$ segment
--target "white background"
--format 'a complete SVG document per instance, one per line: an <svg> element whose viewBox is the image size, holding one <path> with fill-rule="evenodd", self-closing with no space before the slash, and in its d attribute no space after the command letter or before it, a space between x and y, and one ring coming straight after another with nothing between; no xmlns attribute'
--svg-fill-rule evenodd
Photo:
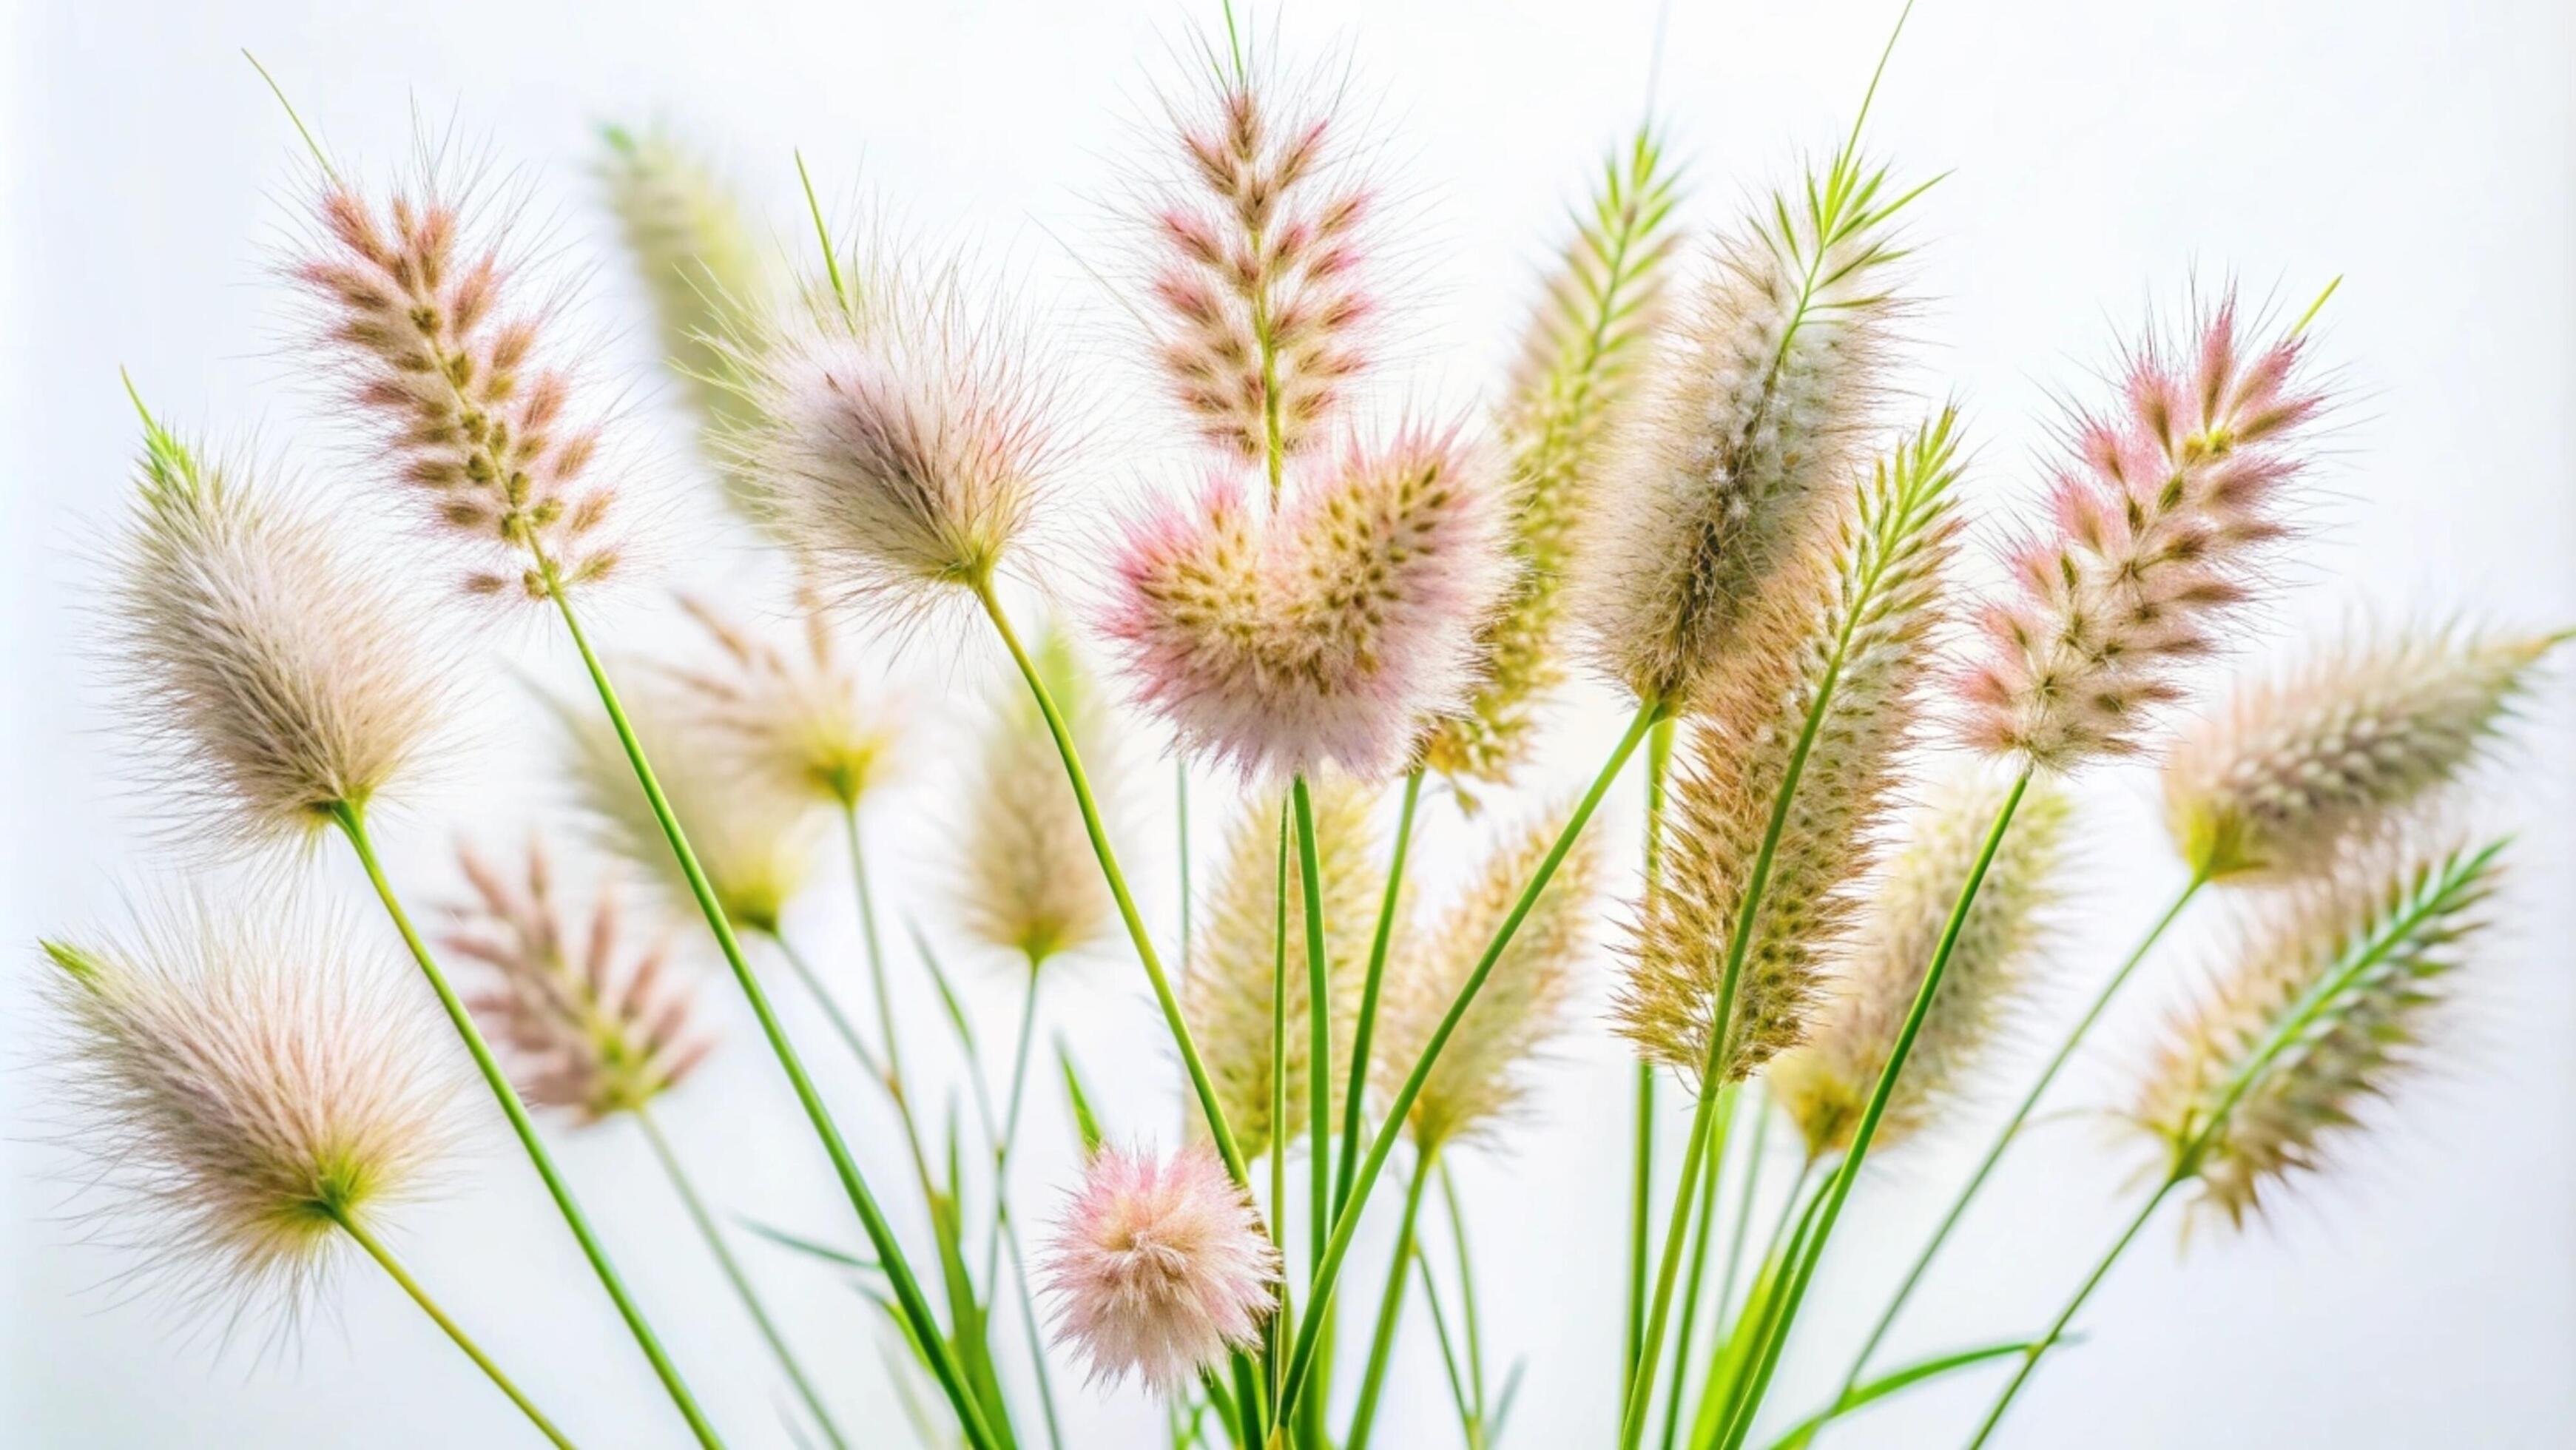
<svg viewBox="0 0 2576 1450"><path fill-rule="evenodd" d="M0 639L6 869L0 869L0 1443L35 1446L518 1444L525 1427L376 1275L355 1271L290 1348L244 1330L229 1348L112 1281L126 1261L77 1243L29 1077L34 935L115 921L121 895L167 879L76 644L97 540L119 506L136 431L115 379L122 363L170 415L293 460L341 497L377 491L312 440L270 252L296 193L293 133L235 50L257 50L342 157L382 175L419 123L483 142L545 197L570 261L612 263L584 176L594 122L664 114L710 142L782 227L795 223L790 147L803 147L830 196L891 198L913 234L964 240L1073 322L1078 351L1114 352L1108 305L1055 239L1098 257L1102 206L1177 40L1215 5L547 2L91 4L9 6L0 317ZM1869 130L1906 176L1952 173L1920 206L1921 393L1964 400L1978 441L1978 505L2020 497L2056 392L2084 390L2114 328L2224 278L2295 310L2335 273L2348 279L2318 329L2346 398L2316 530L2278 619L2325 628L2354 615L2576 621L2570 93L2571 11L2557 0L2437 7L2338 0L2192 0L2150 7L1932 0L1905 35ZM2516 879L2432 1077L2412 1082L2338 1174L2242 1235L2150 1232L2023 1403L2005 1440L2017 1446L2564 1444L2576 1425L2576 988L2570 981L2568 691L2537 700L2493 818L2521 828ZM1498 371L1566 206L1639 114L1656 23L1650 4L1314 3L1287 18L1292 49L1346 54L1387 138L1383 161L1420 220L1399 250L1429 291L1404 350L1406 396L1464 403ZM1589 1018L1543 1081L1543 1113L1506 1156L1463 1160L1497 1361L1530 1364L1513 1445L1598 1445L1610 1436L1628 1124L1626 1058ZM515 1155L496 1139L397 1238L419 1270L586 1445L680 1444L667 1410ZM1680 5L1664 45L1660 106L1705 226L1840 136L1893 14L1887 3ZM2039 1324L2123 1214L2140 1157L2097 1118L2059 1118L2003 1172L1894 1347L1925 1352ZM628 1135L564 1138L562 1155L691 1377L739 1445L779 1443L771 1370ZM669 1105L668 1124L728 1203L846 1239L823 1165L726 991L712 991L734 1045ZM1773 1397L1783 1411L1815 1399L1984 1134L1981 1126L1872 1165ZM2080 1002L2179 876L2153 825L2152 776L2133 768L2086 781L2082 910L2056 1005ZM394 870L425 900L454 889L444 850L458 831L506 845L524 825L543 751L505 681L480 748L391 832ZM1088 1054L1122 1132L1170 1137L1173 1080L1131 961L1107 951L1066 978L1052 1022ZM869 1315L840 1287L755 1253L769 1287L869 1444L896 1441ZM934 762L873 819L894 902L936 914L943 835ZM2191 952L2162 958L2071 1084L2067 1106L2113 1102ZM1929 1389L1842 1432L1847 1446L1952 1444L1993 1388L1984 1380ZM1172 919L1166 771L1136 751L1135 868L1157 921ZM1418 1317L1381 1444L1440 1446L1453 1437ZM981 645L898 662L924 715L962 721L994 666ZM608 265L594 290L648 437L668 442L624 273ZM1136 1444L1159 1422L1137 1396L1090 1394L1058 1374L1081 1444ZM1069 1165L1056 1095L1041 1091L1023 1193L1042 1206ZM1551 759L1580 779L1616 727L1606 698L1575 711ZM847 961L846 899L818 889L791 923L830 960ZM564 654L534 627L489 640L543 679L566 680ZM853 1131L885 1184L900 1182L884 1123L853 1106ZM973 973L987 1035L1010 1025L1006 973ZM691 468L676 444L646 486L685 496ZM916 1041L940 1041L927 994L906 975ZM671 564L700 579L740 566L692 546ZM1597 828L1635 840L1633 780ZM326 855L321 891L355 901L354 875ZM1441 802L1429 873L1461 838ZM1354 1260L1371 1283L1383 1256L1373 1233ZM826 1087L865 1101L835 1058Z"/></svg>

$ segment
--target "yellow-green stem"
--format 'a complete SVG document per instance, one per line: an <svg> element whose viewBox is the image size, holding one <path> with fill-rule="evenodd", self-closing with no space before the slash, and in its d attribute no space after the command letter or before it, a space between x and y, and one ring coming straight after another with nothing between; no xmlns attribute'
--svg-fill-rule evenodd
<svg viewBox="0 0 2576 1450"><path fill-rule="evenodd" d="M1422 1146L1404 1199L1394 1250L1351 1425L1345 1438L1343 1450L1367 1450L1410 1280L1407 1270L1415 1248L1419 1212L1439 1153L1437 1143Z"/></svg>
<svg viewBox="0 0 2576 1450"><path fill-rule="evenodd" d="M1308 1104L1310 1131L1310 1272L1321 1264L1331 1216L1330 1184L1331 996L1319 856L1311 791L1303 774L1292 779L1291 794L1295 825L1309 999ZM1310 1305L1310 1311L1320 1312L1321 1304Z"/></svg>
<svg viewBox="0 0 2576 1450"><path fill-rule="evenodd" d="M1698 1196L1704 1207L1698 1216L1681 1299L1680 1320L1672 1354L1672 1378L1667 1395L1667 1412L1661 1443L1663 1450L1671 1450L1685 1406L1688 1367L1700 1303L1710 1241L1718 1213L1718 1191L1729 1140L1740 1109L1741 1086L1731 1083L1720 1091L1724 1100L1718 1111L1716 1138L1706 1158L1703 1181Z"/></svg>
<svg viewBox="0 0 2576 1450"><path fill-rule="evenodd" d="M1402 793L1397 829L1362 989L1351 1052L1332 1207L1336 1215L1347 1201L1363 1126L1363 1103L1383 980L1401 902L1401 889L1409 854L1410 841L1425 775L1418 767L1407 775Z"/></svg>
<svg viewBox="0 0 2576 1450"><path fill-rule="evenodd" d="M1621 1387L1631 1384L1635 1376L1646 1307L1645 1289L1651 1227L1655 1104L1658 1072L1651 1062L1641 1061L1636 1067L1625 1329ZM1670 759L1678 722L1668 719L1655 726L1647 747L1643 893L1649 907L1658 888L1662 849L1662 821Z"/></svg>
<svg viewBox="0 0 2576 1450"><path fill-rule="evenodd" d="M572 1450L572 1443L526 1396L463 1329L435 1301L392 1254L354 1215L334 1211L331 1218L353 1239L552 1444L563 1450Z"/></svg>

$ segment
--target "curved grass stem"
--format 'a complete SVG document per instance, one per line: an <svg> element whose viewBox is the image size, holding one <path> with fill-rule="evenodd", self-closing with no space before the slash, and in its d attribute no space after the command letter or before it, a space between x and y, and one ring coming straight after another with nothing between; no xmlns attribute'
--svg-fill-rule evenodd
<svg viewBox="0 0 2576 1450"><path fill-rule="evenodd" d="M333 1220L345 1231L528 1419L558 1450L572 1450L572 1442L552 1423L453 1319L447 1314L380 1241L353 1216L334 1211Z"/></svg>
<svg viewBox="0 0 2576 1450"><path fill-rule="evenodd" d="M1334 1175L1333 1212L1337 1215L1348 1199L1363 1126L1363 1102L1385 970L1398 917L1410 843L1425 775L1419 766L1406 776L1388 873L1375 928L1352 1041L1338 1162Z"/></svg>

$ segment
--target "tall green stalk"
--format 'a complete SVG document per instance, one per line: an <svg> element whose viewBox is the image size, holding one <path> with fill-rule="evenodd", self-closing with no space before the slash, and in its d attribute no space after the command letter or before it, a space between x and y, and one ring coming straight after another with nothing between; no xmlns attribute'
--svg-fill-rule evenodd
<svg viewBox="0 0 2576 1450"><path fill-rule="evenodd" d="M1413 1175L1408 1183L1383 1296L1379 1308L1352 1422L1344 1441L1343 1450L1367 1450L1409 1284L1408 1266L1415 1251L1419 1213L1439 1154L1437 1143L1420 1147Z"/></svg>
<svg viewBox="0 0 2576 1450"><path fill-rule="evenodd" d="M501 1107L513 1130L587 1259L668 1394L703 1447L720 1447L722 1443L626 1288L546 1148L518 1093L493 1055L471 1015L413 925L381 866L360 804L343 802L331 808L331 816L350 844L378 898Z"/></svg>
<svg viewBox="0 0 2576 1450"><path fill-rule="evenodd" d="M1332 1064L1330 967L1323 914L1321 872L1311 791L1302 773L1292 779L1291 797L1295 826L1309 997L1308 1102L1310 1137L1310 1270L1320 1269L1331 1217L1330 1148ZM1309 1312L1320 1313L1323 1305L1314 1302Z"/></svg>
<svg viewBox="0 0 2576 1450"><path fill-rule="evenodd" d="M1731 1083L1720 1091L1725 1099L1717 1112L1717 1136L1706 1159L1704 1180L1698 1196L1705 1206L1695 1227L1688 1269L1681 1298L1681 1317L1674 1343L1672 1380L1669 1388L1665 1425L1660 1445L1667 1450L1673 1445L1683 1411L1688 1380L1686 1374L1701 1299L1709 1247L1718 1214L1718 1190L1727 1148L1740 1108L1740 1086Z"/></svg>
<svg viewBox="0 0 2576 1450"><path fill-rule="evenodd" d="M380 1241L355 1216L331 1210L333 1221L352 1238L525 1416L546 1439L561 1450L572 1450L572 1442L551 1422L479 1346L440 1306Z"/></svg>
<svg viewBox="0 0 2576 1450"><path fill-rule="evenodd" d="M1636 1068L1625 1331L1621 1385L1624 1390L1634 1380L1641 1343L1646 1302L1645 1291L1651 1229L1652 1170L1657 1070L1652 1063L1641 1059ZM1663 845L1662 826L1668 771L1678 722L1669 719L1658 723L1648 739L1643 891L1649 902L1658 888Z"/></svg>
<svg viewBox="0 0 2576 1450"><path fill-rule="evenodd" d="M1409 854L1409 848L1425 774L1419 766L1407 775L1402 793L1396 834L1364 979L1347 1078L1341 1139L1332 1208L1337 1215L1348 1200L1363 1124L1363 1102L1384 975L1401 903L1401 890Z"/></svg>

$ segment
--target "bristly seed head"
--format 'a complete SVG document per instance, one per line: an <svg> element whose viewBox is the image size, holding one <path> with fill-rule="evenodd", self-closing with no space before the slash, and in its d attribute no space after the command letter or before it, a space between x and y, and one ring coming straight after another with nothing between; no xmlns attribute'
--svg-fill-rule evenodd
<svg viewBox="0 0 2576 1450"><path fill-rule="evenodd" d="M684 594L678 604L716 648L717 659L704 667L667 663L659 670L716 765L763 791L852 809L888 776L898 732L883 702L871 707L855 666L810 587L800 581L797 602L801 626L794 648L782 648L702 599Z"/></svg>
<svg viewBox="0 0 2576 1450"><path fill-rule="evenodd" d="M1273 1306L1281 1268L1278 1252L1264 1235L1248 1194L1208 1149L1192 1146L1164 1159L1143 1151L1106 1147L1092 1156L1039 1265L1045 1286L1061 1305L1055 1336L1086 1359L1093 1383L1114 1383L1133 1375L1157 1393L1178 1394L1229 1352L1252 1345Z"/></svg>
<svg viewBox="0 0 2576 1450"><path fill-rule="evenodd" d="M1105 934L1115 920L1115 905L1095 861L1088 832L1053 738L1032 694L1014 681L998 700L984 740L980 774L970 793L959 902L964 926L982 942L1019 954L1033 971L1058 954L1082 950ZM1072 736L1097 795L1106 803L1115 793L1115 739L1069 634L1050 630L1035 651L1036 668Z"/></svg>

